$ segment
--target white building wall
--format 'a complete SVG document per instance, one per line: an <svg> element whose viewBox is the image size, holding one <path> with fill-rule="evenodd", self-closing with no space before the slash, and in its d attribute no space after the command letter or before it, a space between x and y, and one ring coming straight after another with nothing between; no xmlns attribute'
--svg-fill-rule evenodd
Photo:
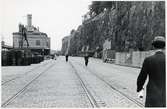
<svg viewBox="0 0 167 109"><path fill-rule="evenodd" d="M29 41L29 47L31 48L35 48L37 49L40 48L38 49L42 48L46 49L50 49L50 38L45 36L46 35L36 35L30 34L32 35L27 35L28 43ZM19 34L15 34L14 36L13 34L13 47L15 48L19 48L19 41L21 41L21 36ZM27 48L27 44L25 40L24 40L23 44L23 48ZM40 45L36 45L36 41L39 40L40 41Z"/></svg>

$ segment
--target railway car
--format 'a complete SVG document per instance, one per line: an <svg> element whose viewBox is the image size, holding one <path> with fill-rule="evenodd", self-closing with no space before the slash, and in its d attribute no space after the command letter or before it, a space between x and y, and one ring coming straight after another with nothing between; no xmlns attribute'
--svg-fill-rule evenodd
<svg viewBox="0 0 167 109"><path fill-rule="evenodd" d="M36 54L34 54L30 51L32 50L26 49L13 49L6 51L2 51L2 59L1 63L2 61L2 66L22 66L22 65L24 66L34 64L39 63L44 60L44 56Z"/></svg>

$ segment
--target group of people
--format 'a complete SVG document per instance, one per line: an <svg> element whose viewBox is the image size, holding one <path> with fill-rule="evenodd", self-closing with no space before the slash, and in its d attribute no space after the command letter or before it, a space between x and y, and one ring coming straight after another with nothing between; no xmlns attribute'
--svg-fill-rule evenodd
<svg viewBox="0 0 167 109"><path fill-rule="evenodd" d="M155 37L152 43L153 46L156 51L157 52L153 55L146 58L145 59L143 63L142 67L137 79L137 92L139 96L137 97L141 97L143 98L144 85L147 78L149 78L148 81L146 88L146 96L145 107L166 107L166 83L165 60L165 55L164 51L165 47L165 38L161 36L156 36L158 37ZM85 62L85 66L89 65L88 64L88 62L89 56L87 55L84 56ZM68 55L66 55L66 62L68 62Z"/></svg>
<svg viewBox="0 0 167 109"><path fill-rule="evenodd" d="M87 53L84 57L85 62L85 66L89 65L88 64L89 55ZM67 53L65 57L66 57L66 62L68 62L68 57L69 57Z"/></svg>

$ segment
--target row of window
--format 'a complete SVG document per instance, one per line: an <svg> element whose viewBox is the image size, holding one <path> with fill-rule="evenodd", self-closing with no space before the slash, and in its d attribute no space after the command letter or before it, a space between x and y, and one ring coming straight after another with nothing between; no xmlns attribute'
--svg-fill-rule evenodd
<svg viewBox="0 0 167 109"><path fill-rule="evenodd" d="M36 40L36 44L37 46L40 45L40 40Z"/></svg>
<svg viewBox="0 0 167 109"><path fill-rule="evenodd" d="M46 41L45 45L42 40L38 39L40 40L30 40L29 41L30 46L36 46L40 47L41 46L45 46L50 47L49 43L46 39L45 41ZM16 46L19 45L17 46L21 45L21 40L16 38L15 37L13 44L15 46ZM24 40L23 46L27 46L26 40L25 42ZM35 43L33 42L35 41ZM33 45L31 45L31 44L32 44Z"/></svg>
<svg viewBox="0 0 167 109"><path fill-rule="evenodd" d="M36 40L36 45L38 46L42 45L41 44L40 40ZM46 41L46 46L49 47L49 43L47 42Z"/></svg>
<svg viewBox="0 0 167 109"><path fill-rule="evenodd" d="M37 46L41 46L42 44L40 40L36 40L35 46L36 45ZM49 43L47 42L46 41L46 46L49 47ZM20 44L22 42L19 41L17 41L15 42ZM26 44L26 43L25 42L25 44Z"/></svg>

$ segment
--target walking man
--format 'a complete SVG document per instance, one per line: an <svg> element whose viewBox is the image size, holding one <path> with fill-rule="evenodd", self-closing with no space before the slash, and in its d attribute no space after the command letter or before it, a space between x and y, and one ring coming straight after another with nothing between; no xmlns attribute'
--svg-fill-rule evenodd
<svg viewBox="0 0 167 109"><path fill-rule="evenodd" d="M66 56L66 62L68 62L68 54L66 54L65 58Z"/></svg>
<svg viewBox="0 0 167 109"><path fill-rule="evenodd" d="M155 49L156 49L156 53L153 55L149 57L147 57L144 61L141 71L137 79L137 92L139 92L143 90L143 86L147 77L149 77L149 78L146 90L146 98L145 107L166 107L166 81L165 64L165 55L163 51L165 47L165 38L161 36L156 36L158 37L155 37L152 44Z"/></svg>
<svg viewBox="0 0 167 109"><path fill-rule="evenodd" d="M84 58L85 60L85 66L89 65L88 64L88 61L89 57L87 53Z"/></svg>

